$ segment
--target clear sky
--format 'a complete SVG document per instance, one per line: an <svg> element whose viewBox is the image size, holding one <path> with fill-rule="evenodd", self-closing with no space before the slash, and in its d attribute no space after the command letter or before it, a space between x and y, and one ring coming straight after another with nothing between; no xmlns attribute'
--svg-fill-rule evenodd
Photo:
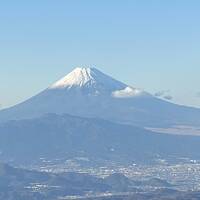
<svg viewBox="0 0 200 200"><path fill-rule="evenodd" d="M118 79L128 84L142 88L152 93L156 93L166 91L164 95L169 95L173 97L172 101L180 104L191 105L200 107L200 0L98 0L37 0L31 1L23 0L8 0L0 2L0 103L3 108L16 104L36 94L47 87L55 81L65 75L77 66L87 66L96 67Z"/></svg>

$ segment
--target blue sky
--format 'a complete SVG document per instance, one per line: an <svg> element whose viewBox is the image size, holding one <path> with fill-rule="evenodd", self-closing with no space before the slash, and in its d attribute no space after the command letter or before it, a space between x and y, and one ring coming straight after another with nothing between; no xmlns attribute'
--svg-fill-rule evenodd
<svg viewBox="0 0 200 200"><path fill-rule="evenodd" d="M10 106L20 102L35 94L49 86L49 85L69 72L76 66L89 66L96 67L118 79L131 85L143 88L151 93L155 93L161 91L167 91L165 95L171 95L176 103L200 107L200 57L200 1L196 0L169 0L165 1L161 0L126 0L122 1L112 0L103 0L99 1L89 0L60 0L56 1L46 0L24 1L20 0L16 1L8 1L0 2L0 102L2 108Z"/></svg>

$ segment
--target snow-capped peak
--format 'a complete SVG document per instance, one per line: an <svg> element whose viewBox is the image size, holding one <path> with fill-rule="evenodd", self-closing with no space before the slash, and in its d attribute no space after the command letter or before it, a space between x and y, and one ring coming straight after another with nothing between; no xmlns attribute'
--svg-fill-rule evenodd
<svg viewBox="0 0 200 200"><path fill-rule="evenodd" d="M66 76L55 83L49 88L52 89L59 89L76 87L80 88L87 87L94 87L97 89L101 89L116 90L123 89L126 85L116 80L111 77L106 75L95 68L90 68L82 67L84 68L79 67L77 68L76 68Z"/></svg>
<svg viewBox="0 0 200 200"><path fill-rule="evenodd" d="M106 94L113 97L114 98L127 98L140 95L144 93L143 92L142 90L131 87L119 81L114 79L95 68L83 67L77 67L71 72L63 78L58 81L48 88L51 90L54 89L66 89L72 91L74 91L69 89L77 89L85 92L83 94L96 95L94 96L102 94L100 95Z"/></svg>
<svg viewBox="0 0 200 200"><path fill-rule="evenodd" d="M74 86L79 86L81 87L89 81L94 80L92 76L92 68L83 68L77 67L71 72L63 78L58 81L49 88L64 88Z"/></svg>

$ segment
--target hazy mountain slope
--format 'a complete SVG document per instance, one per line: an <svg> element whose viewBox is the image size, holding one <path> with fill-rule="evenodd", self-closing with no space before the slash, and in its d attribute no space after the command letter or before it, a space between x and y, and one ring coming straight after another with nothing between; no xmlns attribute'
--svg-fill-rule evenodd
<svg viewBox="0 0 200 200"><path fill-rule="evenodd" d="M12 159L18 162L22 160L30 163L42 157L46 157L50 159L63 157L64 156L68 157L83 156L99 159L127 162L140 161L148 163L152 161L160 155L162 157L168 157L172 156L177 157L183 157L199 158L200 142L200 137L184 136L174 136L162 134L157 134L140 128L108 122L103 120L74 117L67 115L57 116L59 115L52 114L40 118L27 120L11 121L6 123L0 124L0 150L2 159Z"/></svg>
<svg viewBox="0 0 200 200"><path fill-rule="evenodd" d="M20 104L10 108L0 111L0 121L4 121L12 119L21 119L37 117L47 113L53 113L62 114L66 113L79 116L100 118L122 123L127 123L135 125L157 127L161 126L184 125L200 126L200 109L197 109L173 104L157 98L142 90L129 86L114 79L106 75L94 68L76 68L75 70L39 94Z"/></svg>

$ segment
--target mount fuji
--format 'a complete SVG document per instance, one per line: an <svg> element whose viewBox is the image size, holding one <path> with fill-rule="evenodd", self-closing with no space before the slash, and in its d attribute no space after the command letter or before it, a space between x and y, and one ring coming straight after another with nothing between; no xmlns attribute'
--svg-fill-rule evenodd
<svg viewBox="0 0 200 200"><path fill-rule="evenodd" d="M76 116L92 118L99 118L115 122L145 127L162 127L185 126L200 126L200 109L177 105L160 99L143 90L133 87L116 80L94 68L75 68L72 72L49 87L37 95L29 99L28 100L13 107L6 109L0 111L0 122L4 122L10 120L15 120L39 117L45 114L51 113L58 114L68 114Z"/></svg>
<svg viewBox="0 0 200 200"><path fill-rule="evenodd" d="M177 105L157 98L145 91L128 85L116 80L94 68L77 68L69 74L46 89L42 92L26 101L13 107L0 111L0 160L7 161L13 161L18 164L25 163L31 164L36 161L40 163L40 158L46 158L50 160L54 160L63 158L68 159L73 159L77 157L85 157L95 163L103 164L109 160L114 162L127 163L135 162L152 163L159 157L173 159L184 157L192 159L199 159L200 141L200 137L185 135L173 135L160 133L162 129L171 130L175 125L180 133L180 127L184 127L190 133L189 127L200 126L200 110L193 108Z"/></svg>

